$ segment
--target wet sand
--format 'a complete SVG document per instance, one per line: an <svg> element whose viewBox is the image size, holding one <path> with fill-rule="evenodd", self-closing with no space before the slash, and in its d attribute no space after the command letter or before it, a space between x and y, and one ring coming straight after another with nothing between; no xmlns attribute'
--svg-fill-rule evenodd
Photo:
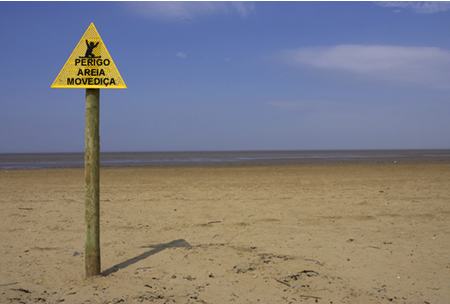
<svg viewBox="0 0 450 304"><path fill-rule="evenodd" d="M329 303L450 303L450 162L430 162L426 163L329 164L109 168L101 169L101 240L102 276L84 279L84 169L0 170L1 242L0 261L0 303Z"/></svg>

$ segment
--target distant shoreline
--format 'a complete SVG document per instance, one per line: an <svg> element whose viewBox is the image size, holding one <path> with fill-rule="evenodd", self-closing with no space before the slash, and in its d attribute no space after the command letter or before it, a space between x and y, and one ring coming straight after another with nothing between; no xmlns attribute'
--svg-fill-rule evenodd
<svg viewBox="0 0 450 304"><path fill-rule="evenodd" d="M253 165L276 164L311 164L334 163L379 163L402 162L445 162L450 161L450 149L431 149L427 150L328 150L306 151L226 151L204 152L100 152L100 167L131 167L164 166L194 166L217 165ZM0 154L0 169L6 170L21 169L45 169L68 168L84 168L84 153L34 153L22 154Z"/></svg>

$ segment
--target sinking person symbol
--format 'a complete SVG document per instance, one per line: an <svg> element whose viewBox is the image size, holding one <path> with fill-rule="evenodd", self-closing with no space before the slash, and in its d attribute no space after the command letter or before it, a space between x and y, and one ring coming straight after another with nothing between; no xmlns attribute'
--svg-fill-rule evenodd
<svg viewBox="0 0 450 304"><path fill-rule="evenodd" d="M92 42L89 43L87 39L86 40L87 49L84 58L100 58L101 56L96 57L93 53L94 48L96 48L98 46L99 42L96 43Z"/></svg>

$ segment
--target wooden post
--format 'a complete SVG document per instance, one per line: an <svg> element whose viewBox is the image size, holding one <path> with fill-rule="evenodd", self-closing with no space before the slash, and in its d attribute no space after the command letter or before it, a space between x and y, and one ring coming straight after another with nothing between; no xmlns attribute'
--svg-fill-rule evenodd
<svg viewBox="0 0 450 304"><path fill-rule="evenodd" d="M85 133L85 264L86 278L100 274L101 269L100 258L100 225L99 186L99 172L100 164L99 153L100 149L99 126L99 101L100 89L86 89L86 110Z"/></svg>

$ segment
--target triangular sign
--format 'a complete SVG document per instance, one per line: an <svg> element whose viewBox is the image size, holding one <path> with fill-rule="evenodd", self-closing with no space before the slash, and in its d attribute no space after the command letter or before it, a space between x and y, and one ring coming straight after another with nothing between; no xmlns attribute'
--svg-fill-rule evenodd
<svg viewBox="0 0 450 304"><path fill-rule="evenodd" d="M127 88L108 51L96 29L92 22L89 27L74 50L50 88L74 88L123 89Z"/></svg>

